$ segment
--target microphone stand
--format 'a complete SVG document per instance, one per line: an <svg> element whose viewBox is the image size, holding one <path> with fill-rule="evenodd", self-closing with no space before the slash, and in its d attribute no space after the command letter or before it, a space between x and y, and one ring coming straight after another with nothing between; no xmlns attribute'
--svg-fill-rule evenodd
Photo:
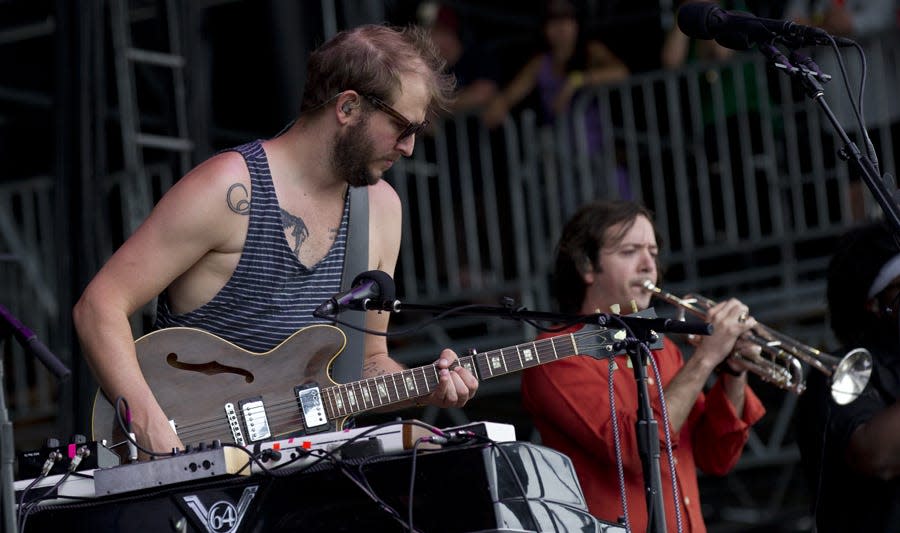
<svg viewBox="0 0 900 533"><path fill-rule="evenodd" d="M498 317L522 321L544 321L567 324L583 323L612 328L624 325L632 335L615 346L609 358L624 350L632 361L636 383L638 399L638 416L635 424L636 438L642 466L648 516L648 533L666 533L666 528L660 465L660 450L657 422L654 417L649 395L647 367L651 344L660 342L659 333L669 333L710 335L713 327L706 323L689 323L678 320L657 317L652 308L628 316L603 314L577 315L531 311L508 304L503 306L487 306L483 305L467 306L458 309L444 306L402 303L398 300L375 301L367 299L362 302L362 309L386 311L397 313L406 310L426 312ZM660 343L655 348L662 348Z"/></svg>
<svg viewBox="0 0 900 533"><path fill-rule="evenodd" d="M637 325L631 328L635 338L626 344L626 351L632 363L638 396L637 419L635 423L636 441L641 462L645 489L648 521L647 532L665 533L667 529L662 487L660 463L660 449L658 427L650 402L647 368L648 360L650 355L649 344L659 339L658 335L650 328Z"/></svg>
<svg viewBox="0 0 900 533"><path fill-rule="evenodd" d="M533 311L508 305L497 306L487 305L471 305L459 307L404 303L399 300L378 301L366 298L362 303L360 310L399 313L403 311L417 311L437 314L497 317L520 321L539 321L573 325L578 323L591 324L609 328L628 327L637 333L646 329L661 333L708 335L712 334L712 327L706 323L690 323L668 318L658 318L652 308L629 315L621 315L598 313L585 315L550 312ZM314 313L319 318L334 319L330 314ZM655 342L658 338L653 338L650 342Z"/></svg>
<svg viewBox="0 0 900 533"><path fill-rule="evenodd" d="M900 209L898 205L897 190L892 193L887 189L885 180L879 173L871 159L859 149L857 145L852 141L827 103L824 96L824 88L819 79L820 73L812 59L805 60L811 68L804 64L792 64L785 59L771 43L762 43L758 48L768 58L775 68L782 70L800 82L808 96L818 104L844 144L838 151L839 158L850 163L859 173L881 208L886 218L893 228L895 240L900 240ZM885 174L885 178L890 178L890 174ZM861 124L862 129L866 124Z"/></svg>
<svg viewBox="0 0 900 533"><path fill-rule="evenodd" d="M22 324L4 307L0 304L0 512L2 512L2 532L7 533L15 533L17 529L15 507L14 471L15 457L13 429L5 399L4 351L7 339L14 336L25 351L34 355L60 380L67 378L71 372L61 361L41 344L34 333Z"/></svg>
<svg viewBox="0 0 900 533"><path fill-rule="evenodd" d="M15 459L13 429L6 404L5 395L5 374L4 369L5 363L4 358L7 336L0 334L0 511L2 515L3 533L15 533L17 528L15 511L16 507L14 487L14 463Z"/></svg>

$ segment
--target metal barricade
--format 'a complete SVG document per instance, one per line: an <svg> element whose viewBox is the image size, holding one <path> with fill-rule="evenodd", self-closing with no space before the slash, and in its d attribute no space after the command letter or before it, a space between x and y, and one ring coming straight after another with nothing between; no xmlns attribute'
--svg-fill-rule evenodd
<svg viewBox="0 0 900 533"><path fill-rule="evenodd" d="M58 265L54 248L54 190L51 178L42 176L33 178L0 184L0 296L0 303L48 345L56 345L55 326L62 311L56 295ZM3 348L7 366L4 385L12 418L20 422L31 422L49 419L58 415L55 378L32 356L25 353L21 346L11 338ZM57 352L59 356L65 357L65 353Z"/></svg>

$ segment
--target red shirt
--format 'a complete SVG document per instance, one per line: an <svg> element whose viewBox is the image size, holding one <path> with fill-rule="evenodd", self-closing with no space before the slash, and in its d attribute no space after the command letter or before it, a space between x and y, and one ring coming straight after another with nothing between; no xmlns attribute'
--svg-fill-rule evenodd
<svg viewBox="0 0 900 533"><path fill-rule="evenodd" d="M522 378L522 396L524 407L532 416L544 444L565 454L572 460L591 514L613 523L623 514L616 463L616 454L611 422L608 377L609 362L585 356L576 356L524 370ZM765 409L750 388L746 387L743 417L739 417L724 391L721 379L706 393L701 393L680 431L670 430L677 477L683 531L702 532L706 530L701 511L696 468L713 475L724 475L737 463L749 434L750 426L764 415ZM636 383L627 355L615 357L618 370L614 371L614 393L624 471L630 526L633 531L647 531L647 515L642 466L639 457L635 431L638 405ZM650 401L658 425L661 452L660 465L667 529L674 532L677 527L663 421L653 369L648 367ZM664 349L652 352L664 385L668 384L684 363L681 352L671 340L664 338ZM580 328L575 327L555 335L570 333ZM554 335L543 334L538 338L546 338Z"/></svg>

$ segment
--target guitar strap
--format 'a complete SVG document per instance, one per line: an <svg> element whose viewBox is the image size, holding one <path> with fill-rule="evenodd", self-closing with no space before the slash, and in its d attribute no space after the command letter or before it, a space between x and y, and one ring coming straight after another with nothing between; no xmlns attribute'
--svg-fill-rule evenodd
<svg viewBox="0 0 900 533"><path fill-rule="evenodd" d="M349 187L350 207L348 230L341 284L341 292L348 290L357 275L369 270L369 211L368 186ZM339 383L361 380L364 351L364 333L344 325L336 324L345 334L347 343L342 353L331 366L332 377ZM354 312L341 313L341 320L359 327L364 327L366 312Z"/></svg>

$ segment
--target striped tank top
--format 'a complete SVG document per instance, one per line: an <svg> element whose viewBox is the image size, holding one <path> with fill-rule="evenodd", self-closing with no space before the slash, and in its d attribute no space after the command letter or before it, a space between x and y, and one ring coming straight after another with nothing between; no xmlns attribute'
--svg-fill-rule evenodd
<svg viewBox="0 0 900 533"><path fill-rule="evenodd" d="M282 222L282 218L267 159L259 140L232 149L242 154L248 166L251 184L251 202L249 226L239 263L228 282L209 302L194 310L183 314L174 314L170 308L165 293L159 295L155 328L182 326L203 329L252 352L261 352L271 350L300 328L312 324L330 322L312 316L313 310L340 291L342 272L345 255L349 215L349 193L346 198L338 235L327 255L315 266L308 268L302 265L287 243Z"/></svg>

